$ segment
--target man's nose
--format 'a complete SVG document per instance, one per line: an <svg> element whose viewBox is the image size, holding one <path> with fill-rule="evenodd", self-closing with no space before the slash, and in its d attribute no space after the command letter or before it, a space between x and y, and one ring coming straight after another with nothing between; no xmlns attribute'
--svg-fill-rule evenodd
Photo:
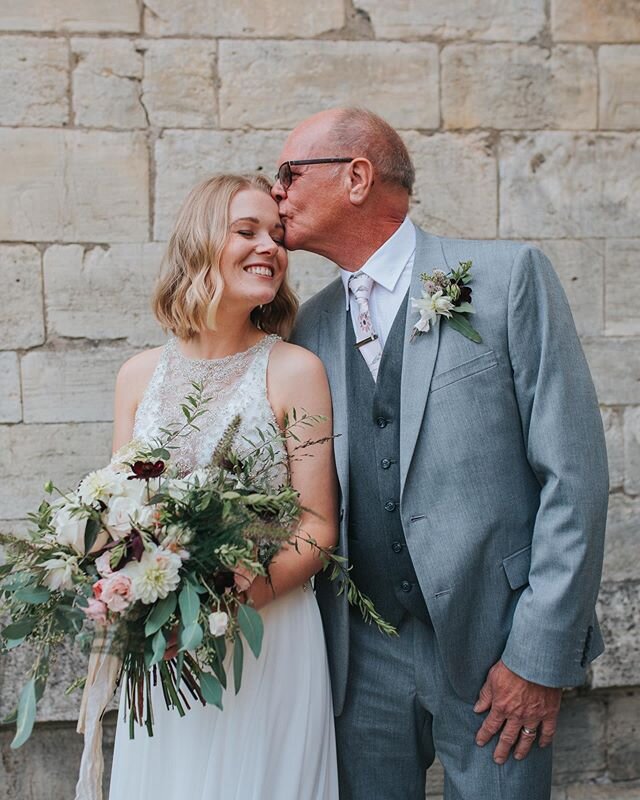
<svg viewBox="0 0 640 800"><path fill-rule="evenodd" d="M283 201L286 196L286 191L278 179L272 186L271 195L276 202L279 203Z"/></svg>

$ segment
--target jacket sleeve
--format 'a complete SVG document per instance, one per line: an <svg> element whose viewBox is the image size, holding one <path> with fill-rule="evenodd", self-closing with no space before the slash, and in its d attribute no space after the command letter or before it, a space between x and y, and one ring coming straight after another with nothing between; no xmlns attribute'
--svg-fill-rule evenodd
<svg viewBox="0 0 640 800"><path fill-rule="evenodd" d="M583 683L596 623L595 606L601 576L608 495L608 473L604 434L595 391L564 292L548 258L531 246L523 246L517 253L513 265L508 298L508 344L527 457L540 485L540 501L534 525L529 583L518 600L511 631L502 658L507 667L524 678L548 686L571 686Z"/></svg>

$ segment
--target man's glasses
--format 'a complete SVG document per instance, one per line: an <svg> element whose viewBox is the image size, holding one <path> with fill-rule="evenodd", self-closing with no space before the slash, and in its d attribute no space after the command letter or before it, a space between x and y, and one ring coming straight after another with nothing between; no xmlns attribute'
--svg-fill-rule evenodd
<svg viewBox="0 0 640 800"><path fill-rule="evenodd" d="M315 165L319 164L346 163L353 161L353 157L341 157L339 158L325 158L315 159L293 160L283 162L279 167L274 179L281 184L285 191L289 189L293 180L293 174L291 170L291 166Z"/></svg>

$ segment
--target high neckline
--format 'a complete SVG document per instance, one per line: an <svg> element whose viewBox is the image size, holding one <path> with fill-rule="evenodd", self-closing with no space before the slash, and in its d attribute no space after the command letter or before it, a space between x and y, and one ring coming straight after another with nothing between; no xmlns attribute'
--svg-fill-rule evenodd
<svg viewBox="0 0 640 800"><path fill-rule="evenodd" d="M195 358L185 355L181 349L178 337L172 337L169 342L173 344L173 349L180 360L187 364L196 365L226 365L258 351L266 342L278 338L276 334L267 334L261 338L258 342L246 349L223 357L213 358Z"/></svg>

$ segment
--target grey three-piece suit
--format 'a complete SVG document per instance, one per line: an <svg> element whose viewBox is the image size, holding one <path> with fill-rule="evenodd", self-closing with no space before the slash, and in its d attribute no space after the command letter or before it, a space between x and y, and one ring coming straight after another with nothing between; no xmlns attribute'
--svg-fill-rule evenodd
<svg viewBox="0 0 640 800"><path fill-rule="evenodd" d="M483 719L472 710L490 667L500 659L519 676L554 688L582 684L587 665L603 648L594 609L601 572L608 487L606 452L596 397L563 290L547 258L531 246L504 242L440 239L419 230L411 286L386 342L376 384L356 348L342 282L337 279L302 307L292 340L316 353L325 364L332 392L336 463L341 493L340 553L350 556L355 580L401 633L393 640L364 624L325 576L317 581L332 676L342 800L417 800L424 797L424 771L437 753L445 768L446 800L540 800L549 796L551 750L535 747L528 759L499 766L491 760L495 742L480 750L473 739ZM455 267L462 260L472 260L473 323L484 341L474 344L443 321L410 342L411 328L418 318L408 298L421 296L420 273Z"/></svg>

